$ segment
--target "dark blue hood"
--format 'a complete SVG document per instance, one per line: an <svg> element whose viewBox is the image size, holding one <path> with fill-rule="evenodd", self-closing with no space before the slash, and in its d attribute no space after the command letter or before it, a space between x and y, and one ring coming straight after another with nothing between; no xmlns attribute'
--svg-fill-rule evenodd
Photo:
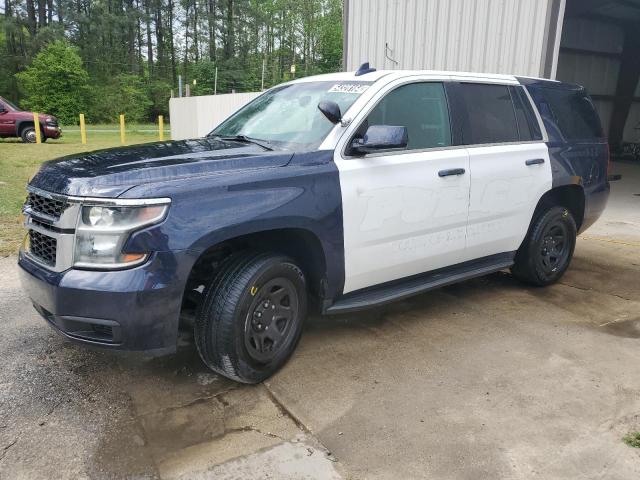
<svg viewBox="0 0 640 480"><path fill-rule="evenodd" d="M160 182L172 179L235 172L254 169L284 166L291 160L292 153L267 151L260 146L210 138L201 139L152 143L101 150L63 157L59 159L45 162L29 184L49 192L78 196L115 197L136 185Z"/></svg>

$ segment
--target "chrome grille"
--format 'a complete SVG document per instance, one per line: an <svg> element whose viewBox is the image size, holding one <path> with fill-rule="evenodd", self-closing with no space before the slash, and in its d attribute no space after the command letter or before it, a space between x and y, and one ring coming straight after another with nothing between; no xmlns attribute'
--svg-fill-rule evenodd
<svg viewBox="0 0 640 480"><path fill-rule="evenodd" d="M57 244L57 240L54 238L34 230L29 230L29 253L47 265L52 266L56 266Z"/></svg>
<svg viewBox="0 0 640 480"><path fill-rule="evenodd" d="M53 271L59 272L69 269L73 264L73 251L75 240L75 230L80 209L81 203L61 194L48 192L34 187L27 186L28 196L22 211L25 216L25 225L28 230L27 246L24 250L24 254L35 262Z"/></svg>
<svg viewBox="0 0 640 480"><path fill-rule="evenodd" d="M33 192L29 192L25 205L26 207L30 208L33 212L43 214L56 220L60 218L61 215L67 207L67 202L63 200L55 198L50 198Z"/></svg>

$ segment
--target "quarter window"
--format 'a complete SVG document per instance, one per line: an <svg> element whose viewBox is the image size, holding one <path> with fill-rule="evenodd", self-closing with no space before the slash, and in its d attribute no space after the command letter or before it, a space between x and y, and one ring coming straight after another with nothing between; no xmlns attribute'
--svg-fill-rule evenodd
<svg viewBox="0 0 640 480"><path fill-rule="evenodd" d="M504 85L478 84L463 83L460 87L461 96L468 112L468 116L463 133L463 141L466 145L511 142L520 141L514 107L508 87Z"/></svg>
<svg viewBox="0 0 640 480"><path fill-rule="evenodd" d="M542 88L547 103L556 122L566 140L582 140L587 139L600 138L604 136L598 115L595 110L593 103L584 90L571 90L556 88Z"/></svg>
<svg viewBox="0 0 640 480"><path fill-rule="evenodd" d="M408 131L408 150L444 147L451 145L451 134L448 109L445 91L442 83L432 82L422 82L403 85L388 93L374 108L358 131L358 135L363 135L368 127L374 125L405 126Z"/></svg>

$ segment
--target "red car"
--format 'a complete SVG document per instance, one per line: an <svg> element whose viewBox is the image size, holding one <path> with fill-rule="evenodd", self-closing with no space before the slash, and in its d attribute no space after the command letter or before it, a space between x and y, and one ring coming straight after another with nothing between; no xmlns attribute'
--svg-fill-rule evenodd
<svg viewBox="0 0 640 480"><path fill-rule="evenodd" d="M0 138L15 137L21 137L24 143L36 143L36 136L33 118L33 112L23 111L4 98L0 96ZM62 132L55 117L44 114L39 114L39 120L41 131L41 140L44 142L48 138L56 139L60 137Z"/></svg>

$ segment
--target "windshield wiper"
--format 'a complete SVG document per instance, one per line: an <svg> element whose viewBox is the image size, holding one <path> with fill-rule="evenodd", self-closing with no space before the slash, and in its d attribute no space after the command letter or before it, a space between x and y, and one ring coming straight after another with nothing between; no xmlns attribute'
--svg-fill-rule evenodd
<svg viewBox="0 0 640 480"><path fill-rule="evenodd" d="M245 143L254 144L259 146L267 150L271 151L275 150L266 141L249 137L245 135L234 135L228 136L215 134L211 136L218 138L222 140L226 140L237 141Z"/></svg>

